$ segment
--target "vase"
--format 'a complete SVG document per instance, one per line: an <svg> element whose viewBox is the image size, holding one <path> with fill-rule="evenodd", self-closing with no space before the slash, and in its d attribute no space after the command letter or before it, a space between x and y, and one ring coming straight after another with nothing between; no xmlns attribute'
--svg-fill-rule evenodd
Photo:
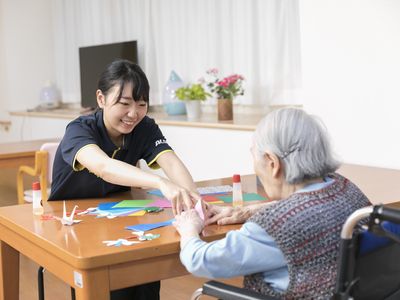
<svg viewBox="0 0 400 300"><path fill-rule="evenodd" d="M187 100L185 102L187 114L187 119L190 120L196 120L200 118L201 112L201 105L200 101L194 100Z"/></svg>
<svg viewBox="0 0 400 300"><path fill-rule="evenodd" d="M229 99L219 99L217 100L218 106L217 105L218 115L218 120L221 121L228 121L233 120L233 101Z"/></svg>
<svg viewBox="0 0 400 300"><path fill-rule="evenodd" d="M170 76L164 88L162 98L162 102L165 110L168 115L179 115L186 114L185 104L177 99L175 95L175 91L179 88L183 86L184 84L180 77L179 77L175 71L171 71Z"/></svg>
<svg viewBox="0 0 400 300"><path fill-rule="evenodd" d="M51 109L58 108L61 104L61 97L59 92L56 88L50 81L46 81L45 85L44 86L40 91L40 107L47 109Z"/></svg>

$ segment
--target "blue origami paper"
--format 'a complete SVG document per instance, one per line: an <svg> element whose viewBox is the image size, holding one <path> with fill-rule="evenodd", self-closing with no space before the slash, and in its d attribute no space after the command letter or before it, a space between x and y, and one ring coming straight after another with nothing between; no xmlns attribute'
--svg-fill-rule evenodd
<svg viewBox="0 0 400 300"><path fill-rule="evenodd" d="M172 225L172 222L176 219L170 219L170 220L162 222L155 223L141 224L134 225L130 226L128 226L125 228L129 230L140 231L146 231L162 227Z"/></svg>
<svg viewBox="0 0 400 300"><path fill-rule="evenodd" d="M154 189L150 190L146 193L154 195L161 197L163 197L163 195L161 191L157 189Z"/></svg>
<svg viewBox="0 0 400 300"><path fill-rule="evenodd" d="M101 203L98 205L98 209L101 210L109 210L113 209L113 206L119 203L120 202L104 202L106 203ZM116 209L122 209L120 208L114 208Z"/></svg>
<svg viewBox="0 0 400 300"><path fill-rule="evenodd" d="M219 194L223 194L232 192L232 186L228 185L220 185L218 186L201 187L197 188L197 192L198 191L200 195L206 195ZM160 197L164 197L160 190L156 189L152 189L147 192L149 194L155 195Z"/></svg>

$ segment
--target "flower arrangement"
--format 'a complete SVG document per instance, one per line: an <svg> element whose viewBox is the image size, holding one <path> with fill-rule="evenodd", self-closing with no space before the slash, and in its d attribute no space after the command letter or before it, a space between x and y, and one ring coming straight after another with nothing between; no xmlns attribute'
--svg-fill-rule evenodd
<svg viewBox="0 0 400 300"><path fill-rule="evenodd" d="M195 84L189 84L176 90L175 93L176 97L180 100L187 101L199 100L202 101L206 100L207 97L211 96L210 94L206 92L202 85L199 83Z"/></svg>
<svg viewBox="0 0 400 300"><path fill-rule="evenodd" d="M217 98L222 99L227 99L232 100L236 96L244 94L244 90L242 86L242 81L243 83L244 77L237 74L233 74L222 79L219 79L218 76L219 71L215 68L211 68L206 73L212 77L212 80L209 82L207 84L211 92L215 94Z"/></svg>

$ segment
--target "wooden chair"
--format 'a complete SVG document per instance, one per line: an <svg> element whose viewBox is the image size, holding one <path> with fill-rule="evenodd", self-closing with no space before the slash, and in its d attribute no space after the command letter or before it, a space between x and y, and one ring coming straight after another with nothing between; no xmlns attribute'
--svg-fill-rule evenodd
<svg viewBox="0 0 400 300"><path fill-rule="evenodd" d="M41 188L42 202L47 201L51 183L53 164L57 148L59 147L59 143L46 143L41 146L40 150L35 152L35 164L33 168L29 166L20 166L17 175L17 186L18 204L23 204L26 202L32 202L27 199L26 195L32 193L29 191L25 191L23 185L23 178L25 174L35 177L39 177ZM46 270L40 266L38 270L38 297L40 300L44 300L44 287L43 272ZM73 289L71 289L72 299L75 299L75 294Z"/></svg>
<svg viewBox="0 0 400 300"><path fill-rule="evenodd" d="M59 144L60 143L46 143L41 146L40 150L35 152L35 163L34 167L26 166L20 166L17 175L17 188L18 204L23 204L27 201L28 202L32 202L25 196L30 192L24 191L23 180L25 174L35 177L39 177L41 187L42 201L47 201L48 198L49 188L51 184L51 180L53 165L55 154Z"/></svg>

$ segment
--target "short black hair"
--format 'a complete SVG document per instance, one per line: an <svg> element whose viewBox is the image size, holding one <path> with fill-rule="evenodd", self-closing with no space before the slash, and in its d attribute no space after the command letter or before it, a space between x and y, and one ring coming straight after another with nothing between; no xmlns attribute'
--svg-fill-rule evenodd
<svg viewBox="0 0 400 300"><path fill-rule="evenodd" d="M121 59L117 59L110 63L103 72L100 76L98 83L98 89L101 90L104 95L107 95L110 89L114 87L116 84L119 85L120 90L116 102L120 100L125 83L132 83L133 87L132 94L134 101L144 101L149 104L149 92L150 86L147 78L140 66L128 60Z"/></svg>

